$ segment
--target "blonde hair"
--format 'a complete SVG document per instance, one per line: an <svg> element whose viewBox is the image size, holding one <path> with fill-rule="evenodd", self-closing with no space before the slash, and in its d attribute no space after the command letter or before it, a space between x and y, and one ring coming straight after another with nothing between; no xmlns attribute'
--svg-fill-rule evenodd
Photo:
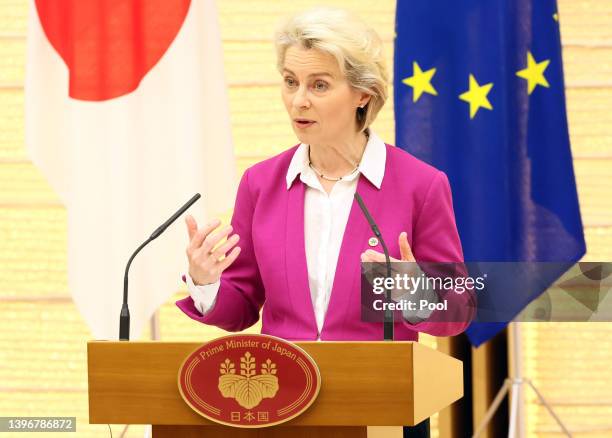
<svg viewBox="0 0 612 438"><path fill-rule="evenodd" d="M373 122L386 101L388 93L388 75L384 59L382 41L376 32L356 16L343 9L324 7L318 7L290 17L275 33L275 43L277 54L277 69L282 73L286 50L293 45L306 49L316 49L334 56L342 73L353 88L366 93L371 96L365 108L357 110L356 115L358 130L363 131Z"/></svg>

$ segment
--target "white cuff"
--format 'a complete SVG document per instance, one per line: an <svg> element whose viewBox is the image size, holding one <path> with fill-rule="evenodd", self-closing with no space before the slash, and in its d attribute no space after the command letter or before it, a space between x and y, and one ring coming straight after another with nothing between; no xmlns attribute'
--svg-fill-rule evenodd
<svg viewBox="0 0 612 438"><path fill-rule="evenodd" d="M216 298L220 287L220 280L214 283L205 285L195 285L189 274L185 274L187 287L195 307L203 316L212 310L216 302Z"/></svg>

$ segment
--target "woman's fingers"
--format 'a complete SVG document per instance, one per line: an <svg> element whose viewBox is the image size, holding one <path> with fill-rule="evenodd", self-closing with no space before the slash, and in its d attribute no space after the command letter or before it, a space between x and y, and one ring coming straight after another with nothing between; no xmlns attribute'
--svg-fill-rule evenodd
<svg viewBox="0 0 612 438"><path fill-rule="evenodd" d="M401 261L407 261L414 262L415 260L408 241L406 232L400 233L398 241L401 255Z"/></svg>
<svg viewBox="0 0 612 438"><path fill-rule="evenodd" d="M402 232L399 236L398 241L401 257L401 261L407 261L414 262L415 260L407 238L407 232ZM386 262L385 257L383 253L369 249L361 254L361 260L365 262ZM400 261L391 257L390 257L390 261Z"/></svg>
<svg viewBox="0 0 612 438"><path fill-rule="evenodd" d="M386 262L385 254L369 249L368 248L361 256L361 261L364 262ZM390 261L392 262L396 262L400 260L398 260L392 257L390 257Z"/></svg>
<svg viewBox="0 0 612 438"><path fill-rule="evenodd" d="M220 230L209 234L205 239L200 249L204 254L209 255L213 252L217 244L231 233L233 229L232 225L228 225Z"/></svg>
<svg viewBox="0 0 612 438"><path fill-rule="evenodd" d="M239 247L235 247L223 260L219 262L220 273L221 272L222 272L233 263L238 256L241 250L241 248Z"/></svg>
<svg viewBox="0 0 612 438"><path fill-rule="evenodd" d="M193 238L191 238L189 248L192 252L198 250L203 244L205 240L213 230L217 228L221 223L219 219L214 219L201 228L194 234Z"/></svg>
<svg viewBox="0 0 612 438"><path fill-rule="evenodd" d="M197 224L195 220L191 215L186 215L185 220L187 227L189 239L189 241L191 241L195 235L197 231Z"/></svg>
<svg viewBox="0 0 612 438"><path fill-rule="evenodd" d="M214 250L211 254L211 258L215 261L221 260L221 257L225 256L227 252L235 246L238 242L240 237L236 233L230 237L221 245Z"/></svg>
<svg viewBox="0 0 612 438"><path fill-rule="evenodd" d="M192 237L187 251L187 255L189 262L189 274L196 285L207 284L211 284L219 280L221 273L236 259L240 252L240 248L235 246L241 238L236 234L229 236L234 228L229 225L217 231L213 231L220 225L220 221L216 219L194 233L194 229L198 229L192 217L187 217L186 221L189 233Z"/></svg>

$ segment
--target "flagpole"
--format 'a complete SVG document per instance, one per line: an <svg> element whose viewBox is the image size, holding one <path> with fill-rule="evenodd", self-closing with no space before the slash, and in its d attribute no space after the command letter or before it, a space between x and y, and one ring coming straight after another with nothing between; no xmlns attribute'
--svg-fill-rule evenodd
<svg viewBox="0 0 612 438"><path fill-rule="evenodd" d="M526 384L535 392L539 400L556 422L566 436L572 438L571 434L551 406L529 378L524 378L521 368L522 362L520 339L520 330L517 322L510 322L510 328L509 339L510 345L509 349L510 357L509 359L510 365L509 377L505 379L504 383L496 395L493 401L475 432L472 438L479 438L486 427L499 407L504 397L508 395L510 403L510 413L508 438L521 438L525 436L524 423L525 418L524 413L524 405L522 385Z"/></svg>
<svg viewBox="0 0 612 438"><path fill-rule="evenodd" d="M150 319L150 336L151 340L156 341L160 340L160 331L159 314L159 310L156 310L153 314Z"/></svg>
<svg viewBox="0 0 612 438"><path fill-rule="evenodd" d="M511 408L509 426L509 437L525 438L525 421L526 419L524 405L524 393L522 385L523 381L522 376L522 368L523 362L520 327L518 322L510 322L509 339L509 376L512 382L510 397Z"/></svg>

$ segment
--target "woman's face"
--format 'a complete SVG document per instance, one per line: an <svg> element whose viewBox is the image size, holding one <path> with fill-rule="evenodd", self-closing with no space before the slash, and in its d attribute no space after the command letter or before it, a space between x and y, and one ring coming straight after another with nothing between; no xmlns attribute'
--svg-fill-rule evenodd
<svg viewBox="0 0 612 438"><path fill-rule="evenodd" d="M285 106L292 122L292 127L301 143L316 144L333 142L354 135L357 129L356 124L356 110L358 106L365 105L369 99L368 95L352 88L340 71L337 61L333 56L315 49L305 49L300 47L292 46L287 49L284 61L282 95Z"/></svg>

